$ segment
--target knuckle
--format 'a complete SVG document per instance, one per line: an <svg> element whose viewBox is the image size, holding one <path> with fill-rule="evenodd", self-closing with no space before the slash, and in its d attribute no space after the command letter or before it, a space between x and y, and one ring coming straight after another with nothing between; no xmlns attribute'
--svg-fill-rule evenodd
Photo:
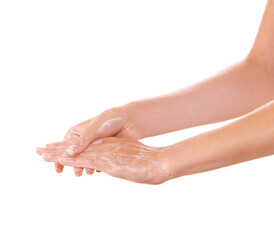
<svg viewBox="0 0 274 240"><path fill-rule="evenodd" d="M75 127L74 125L73 127L69 128L68 133L69 134L73 134L74 133L78 134L78 132Z"/></svg>

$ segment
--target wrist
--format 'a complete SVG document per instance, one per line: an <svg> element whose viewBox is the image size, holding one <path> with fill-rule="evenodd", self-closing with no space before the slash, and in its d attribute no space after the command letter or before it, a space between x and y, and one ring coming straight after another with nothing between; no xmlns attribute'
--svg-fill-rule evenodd
<svg viewBox="0 0 274 240"><path fill-rule="evenodd" d="M161 180L161 182L164 182L177 177L181 176L178 166L178 155L176 158L176 149L175 145L171 145L166 147L161 147L158 159L159 165L159 177Z"/></svg>
<svg viewBox="0 0 274 240"><path fill-rule="evenodd" d="M254 50L252 50L247 56L244 61L249 68L256 69L267 78L273 78L274 68L274 58L272 57L270 58L258 53Z"/></svg>
<svg viewBox="0 0 274 240"><path fill-rule="evenodd" d="M128 130L130 133L129 135L135 139L141 139L145 137L147 137L146 136L140 126L138 115L140 115L140 107L138 103L139 102L130 102L126 104L119 107L119 111L121 115L125 118L127 122L126 126Z"/></svg>
<svg viewBox="0 0 274 240"><path fill-rule="evenodd" d="M200 136L198 136L182 141L166 147L163 153L161 154L160 159L161 164L160 165L162 170L164 174L165 181L175 178L195 173L199 172L205 167L203 163L207 162L208 160L212 158L212 154L209 152L204 150L202 146L206 146L206 143L200 144Z"/></svg>

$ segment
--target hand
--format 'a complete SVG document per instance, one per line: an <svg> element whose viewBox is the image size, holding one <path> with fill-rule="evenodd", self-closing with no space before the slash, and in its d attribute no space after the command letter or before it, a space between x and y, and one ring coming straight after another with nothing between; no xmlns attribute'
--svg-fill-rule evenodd
<svg viewBox="0 0 274 240"><path fill-rule="evenodd" d="M89 145L93 141L99 138L115 136L120 137L128 137L138 139L138 132L135 127L132 118L131 120L125 106L122 107L109 109L103 112L95 117L80 123L70 128L66 134L63 143L55 143L47 144L46 147L67 146L66 152L71 155L76 155L84 151ZM63 172L63 166L59 162L55 162L55 168L58 173ZM84 168L74 167L74 171L76 176L81 176ZM86 174L93 174L94 170L90 168L86 168Z"/></svg>
<svg viewBox="0 0 274 240"><path fill-rule="evenodd" d="M108 138L99 139L95 141L82 153L76 156L71 156L66 153L67 146L60 145L56 147L47 147L41 150L43 153L43 159L49 162L58 162L63 165L84 168L92 168L106 173L112 176L129 180L134 182L152 184L157 184L162 183L170 178L172 176L168 170L167 158L165 158L168 147L149 147L131 138L108 137Z"/></svg>

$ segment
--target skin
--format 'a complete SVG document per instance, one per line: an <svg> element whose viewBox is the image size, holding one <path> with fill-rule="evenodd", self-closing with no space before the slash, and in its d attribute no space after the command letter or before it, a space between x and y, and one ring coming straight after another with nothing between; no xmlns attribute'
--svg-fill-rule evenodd
<svg viewBox="0 0 274 240"><path fill-rule="evenodd" d="M82 153L76 156L71 156L66 153L67 145L60 143L58 147L49 147L36 149L40 155L41 154L43 159L48 162L58 162L63 165L70 166L95 169L106 173L112 176L130 180L135 182L156 184L162 181L161 175L168 175L168 172L163 168L161 168L160 156L164 154L167 148L163 147L150 147L143 144L134 139L130 138L109 137L107 138L99 139L95 141Z"/></svg>
<svg viewBox="0 0 274 240"><path fill-rule="evenodd" d="M189 87L158 97L136 101L119 107L108 110L79 126L73 127L73 130L79 128L77 138L73 138L69 144L67 142L59 143L49 149L39 149L38 153L43 155L43 151L54 152L62 146L62 152L54 157L56 165L65 165L74 167L100 170L114 176L137 182L155 184L164 182L172 178L214 169L266 156L272 155L274 150L274 50L274 0L269 0L256 38L251 50L246 58L216 75ZM137 140L143 138L158 135L191 127L232 119L240 116L244 117L221 128L199 135L176 144L163 148L154 148L142 145ZM97 155L88 149L93 141L100 138L106 138L107 143L101 143L109 151L104 151ZM149 179L148 174L144 169L143 176L139 167L151 169L148 165L156 169ZM113 170L110 172L107 162L120 169L117 173ZM127 151L127 147L133 144L138 151ZM119 150L128 152L125 159L120 155ZM144 155L141 149L146 149L147 153ZM123 167L117 159L121 159ZM137 159L138 164L132 162ZM115 150L109 147L110 143Z"/></svg>
<svg viewBox="0 0 274 240"><path fill-rule="evenodd" d="M78 124L70 128L66 134L63 141L63 145L67 146L66 150L68 154L73 156L82 152L88 147L91 142L99 138L107 137L116 136L124 138L125 137L136 138L135 135L136 135L135 131L131 126L130 120L126 114L125 109L121 108L113 108L108 110L107 110L96 116ZM57 173L61 173L64 166L59 163L60 162L55 162L55 168ZM84 168L74 167L74 172L76 176L81 176ZM46 147L58 147L61 143L57 142L55 143L47 144ZM86 173L89 175L94 173L94 169L90 168L86 168ZM100 172L99 170L96 172Z"/></svg>
<svg viewBox="0 0 274 240"><path fill-rule="evenodd" d="M130 138L121 138L113 137L100 139L92 144L82 153L75 157L69 156L66 152L67 146L51 147L38 150L42 153L43 159L49 162L55 162L59 161L62 165L82 167L97 169L113 176L140 183L155 184L159 184L176 177L207 171L258 158L268 156L274 154L274 100L246 115L242 118L232 123L220 128L196 136L178 143L165 147L150 147Z"/></svg>
<svg viewBox="0 0 274 240"><path fill-rule="evenodd" d="M247 161L267 156L274 155L274 102L273 100L236 121L223 127L207 132L173 145L165 157L169 159L168 162L169 171L175 173L176 176L180 176L207 171Z"/></svg>

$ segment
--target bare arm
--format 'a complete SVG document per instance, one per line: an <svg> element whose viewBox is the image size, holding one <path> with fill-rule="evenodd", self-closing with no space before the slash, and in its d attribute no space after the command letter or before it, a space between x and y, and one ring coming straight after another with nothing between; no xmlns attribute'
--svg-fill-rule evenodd
<svg viewBox="0 0 274 240"><path fill-rule="evenodd" d="M75 156L70 156L65 153L66 145L60 145L57 147L48 147L38 149L38 153L42 154L43 159L50 162L59 162L63 165L76 167L96 169L104 172L112 176L121 178L140 183L158 184L177 177L211 170L242 162L274 154L274 100L238 120L223 127L196 136L175 144L165 147L156 148L147 146L131 138L123 138L113 137L100 139L94 142L82 154Z"/></svg>
<svg viewBox="0 0 274 240"><path fill-rule="evenodd" d="M222 167L267 156L274 154L274 100L246 115L240 119L232 123L225 126L191 138L170 146L165 157L166 159L166 167L171 174L175 177L211 170Z"/></svg>
<svg viewBox="0 0 274 240"><path fill-rule="evenodd" d="M274 25L274 0L269 0L254 44L248 56L242 61L221 72L217 75L209 78L199 83L184 89L158 97L132 102L123 106L115 108L105 111L97 116L74 126L68 132L64 140L67 144L67 153L71 155L76 155L82 153L95 139L113 136L139 139L200 125L231 119L247 113L272 100L274 96ZM62 172L63 166L55 161L56 172ZM82 168L75 168L75 175L80 176L83 170ZM87 169L87 173L93 173L93 169ZM59 143L49 145L58 146Z"/></svg>
<svg viewBox="0 0 274 240"><path fill-rule="evenodd" d="M249 112L270 101L274 98L274 44L274 0L269 0L255 41L251 51L245 59L218 74L192 86L186 88L166 95L134 102L128 104L127 108L131 121L132 128L135 129L139 139L200 125L212 123L226 120L241 116Z"/></svg>

